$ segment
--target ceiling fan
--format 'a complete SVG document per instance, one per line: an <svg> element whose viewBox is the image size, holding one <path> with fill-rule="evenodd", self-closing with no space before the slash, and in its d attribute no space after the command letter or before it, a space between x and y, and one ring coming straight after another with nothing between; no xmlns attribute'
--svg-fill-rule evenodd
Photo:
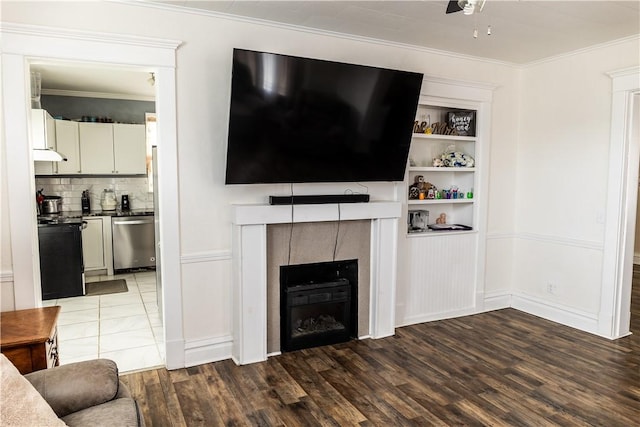
<svg viewBox="0 0 640 427"><path fill-rule="evenodd" d="M486 0L450 0L447 7L446 12L447 14L462 11L466 15L472 15L476 11L481 12L485 4Z"/></svg>

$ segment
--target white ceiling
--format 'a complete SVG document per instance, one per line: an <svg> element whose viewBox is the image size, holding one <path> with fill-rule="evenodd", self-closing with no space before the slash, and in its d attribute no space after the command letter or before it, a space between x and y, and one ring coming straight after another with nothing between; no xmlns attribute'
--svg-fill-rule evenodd
<svg viewBox="0 0 640 427"><path fill-rule="evenodd" d="M92 96L98 98L114 98L151 101L155 99L155 87L150 83L151 74L150 70L140 69L129 69L116 66L110 67L102 65L98 66L84 63L54 62L31 62L30 71L40 73L41 79L42 94L49 95L63 95Z"/></svg>
<svg viewBox="0 0 640 427"><path fill-rule="evenodd" d="M626 1L521 1L487 0L482 12L468 17L461 12L446 14L447 1L273 1L269 0L253 1L238 0L232 1L187 0L173 1L145 0L146 6L188 10L199 13L223 14L232 18L260 20L325 32L345 34L437 50L521 65L596 45L640 34L640 0ZM41 72L43 93L58 93L62 91L92 92L136 99L153 99L155 90L148 82L150 70L128 70L90 66L85 64L47 64L32 64L32 70ZM478 28L478 38L473 38L473 30ZM491 35L486 34L490 24Z"/></svg>
<svg viewBox="0 0 640 427"><path fill-rule="evenodd" d="M487 0L482 12L468 17L461 12L445 14L448 1L272 1L265 1L149 0L146 3L157 3L253 18L320 30L382 40L519 64L524 64L598 44L640 34L640 1L521 1ZM486 28L492 26L492 34L488 37ZM473 29L478 28L478 38L473 37Z"/></svg>

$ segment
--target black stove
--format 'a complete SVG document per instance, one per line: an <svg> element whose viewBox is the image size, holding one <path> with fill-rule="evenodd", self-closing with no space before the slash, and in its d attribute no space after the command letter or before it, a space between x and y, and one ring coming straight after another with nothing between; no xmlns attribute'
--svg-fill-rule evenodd
<svg viewBox="0 0 640 427"><path fill-rule="evenodd" d="M82 247L82 231L83 223L82 218L57 215L38 216L38 232L41 278L42 300L47 300L84 295L84 274Z"/></svg>

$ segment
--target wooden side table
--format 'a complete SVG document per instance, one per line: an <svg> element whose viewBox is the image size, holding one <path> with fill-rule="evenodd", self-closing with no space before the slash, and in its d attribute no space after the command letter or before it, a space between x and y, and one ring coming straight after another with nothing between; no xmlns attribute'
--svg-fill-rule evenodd
<svg viewBox="0 0 640 427"><path fill-rule="evenodd" d="M61 306L48 307L5 312L0 313L0 350L17 368L23 374L38 370L59 366L57 334L57 321Z"/></svg>

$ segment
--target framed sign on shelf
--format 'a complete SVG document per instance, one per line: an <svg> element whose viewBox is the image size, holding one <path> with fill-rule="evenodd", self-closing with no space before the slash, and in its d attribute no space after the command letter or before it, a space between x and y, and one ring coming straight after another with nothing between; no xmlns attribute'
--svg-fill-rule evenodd
<svg viewBox="0 0 640 427"><path fill-rule="evenodd" d="M458 136L475 136L475 111L451 111L447 113L448 119L448 126L456 131Z"/></svg>

